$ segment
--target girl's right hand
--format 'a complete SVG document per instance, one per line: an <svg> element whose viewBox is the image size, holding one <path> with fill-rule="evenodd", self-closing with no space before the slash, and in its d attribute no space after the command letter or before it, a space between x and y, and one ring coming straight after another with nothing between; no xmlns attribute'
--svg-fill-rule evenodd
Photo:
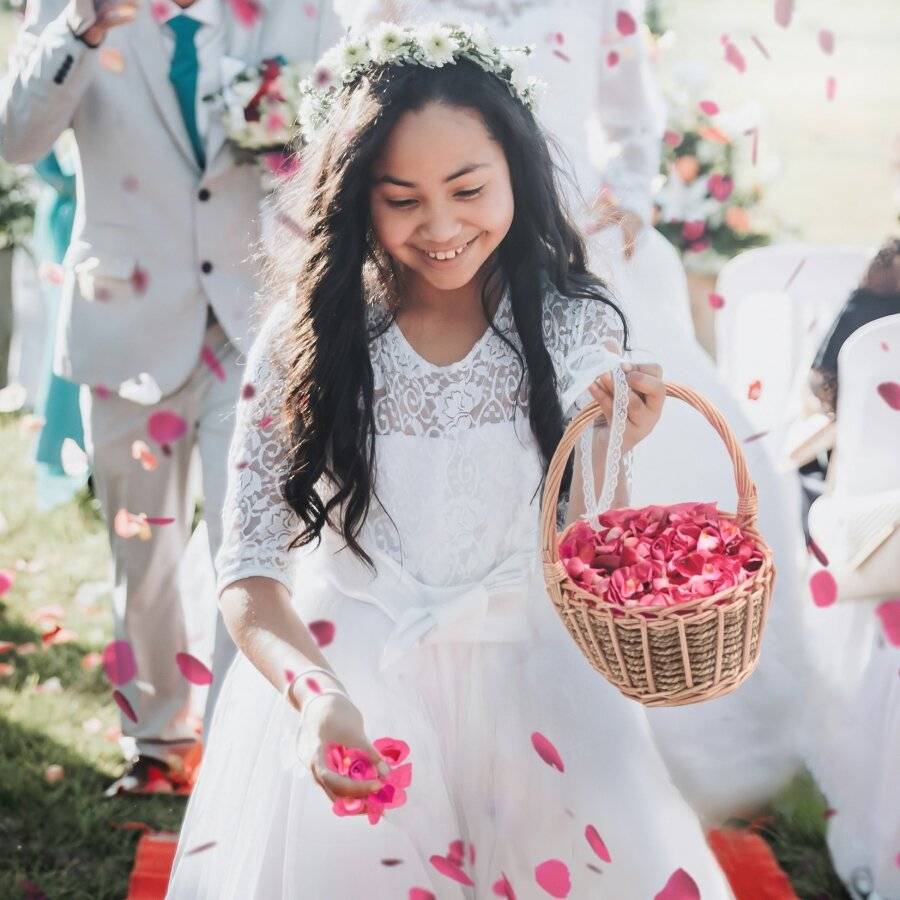
<svg viewBox="0 0 900 900"><path fill-rule="evenodd" d="M338 694L329 694L314 702L304 715L297 741L298 756L332 802L340 797L362 799L383 787L383 782L376 780L354 780L338 774L328 767L326 760L327 748L334 744L359 749L367 753L380 775L387 776L390 770L387 764L365 734L363 718L358 708L345 696Z"/></svg>

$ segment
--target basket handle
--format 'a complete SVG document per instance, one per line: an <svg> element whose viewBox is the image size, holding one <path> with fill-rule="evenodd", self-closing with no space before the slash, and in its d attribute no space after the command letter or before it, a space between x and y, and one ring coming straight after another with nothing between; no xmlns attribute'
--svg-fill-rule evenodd
<svg viewBox="0 0 900 900"><path fill-rule="evenodd" d="M732 462L738 497L736 516L739 525L755 527L758 510L757 488L751 477L743 451L738 440L724 416L712 403L691 388L675 382L665 382L666 396L679 399L698 410L721 437ZM560 488L567 461L579 437L601 413L600 404L594 401L582 410L568 425L549 465L543 496L541 514L541 537L545 560L552 564L558 562L556 514Z"/></svg>

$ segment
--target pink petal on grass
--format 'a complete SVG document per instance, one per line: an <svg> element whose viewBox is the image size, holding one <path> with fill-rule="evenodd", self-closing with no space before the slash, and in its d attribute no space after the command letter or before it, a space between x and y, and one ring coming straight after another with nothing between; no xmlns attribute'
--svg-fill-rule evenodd
<svg viewBox="0 0 900 900"><path fill-rule="evenodd" d="M789 27L792 18L794 6L794 0L775 0L774 11L774 17L777 24L784 28Z"/></svg>
<svg viewBox="0 0 900 900"><path fill-rule="evenodd" d="M711 100L701 100L698 105L702 112L709 116L713 116L719 113L720 109L717 103Z"/></svg>
<svg viewBox="0 0 900 900"><path fill-rule="evenodd" d="M896 382L883 382L877 386L877 391L880 397L894 410L900 410L900 383Z"/></svg>
<svg viewBox="0 0 900 900"><path fill-rule="evenodd" d="M683 869L679 868L670 877L661 891L655 895L654 900L701 900L701 895L695 880Z"/></svg>
<svg viewBox="0 0 900 900"><path fill-rule="evenodd" d="M108 679L114 686L121 686L131 681L137 675L137 668L132 646L128 641L120 640L114 640L107 644L102 653L102 659L105 672Z"/></svg>
<svg viewBox="0 0 900 900"><path fill-rule="evenodd" d="M177 653L175 659L176 663L184 678L193 684L202 686L212 683L212 674L208 668L200 661L193 656L187 653Z"/></svg>
<svg viewBox="0 0 900 900"><path fill-rule="evenodd" d="M237 20L242 26L247 27L253 26L261 14L261 8L258 0L229 0L232 12Z"/></svg>
<svg viewBox="0 0 900 900"><path fill-rule="evenodd" d="M708 302L710 307L715 310L722 309L725 304L725 299L719 293L710 293L708 296Z"/></svg>
<svg viewBox="0 0 900 900"><path fill-rule="evenodd" d="M332 643L335 633L335 628L334 623L326 620L317 620L308 624L308 628L314 637L319 647L325 647Z"/></svg>
<svg viewBox="0 0 900 900"><path fill-rule="evenodd" d="M828 29L820 29L818 33L818 43L823 52L830 55L834 52L834 35L832 31Z"/></svg>
<svg viewBox="0 0 900 900"><path fill-rule="evenodd" d="M895 647L900 647L900 598L882 601L876 608L876 613L880 620L885 637L889 644Z"/></svg>
<svg viewBox="0 0 900 900"><path fill-rule="evenodd" d="M113 690L112 695L113 699L123 714L133 722L137 723L137 716L131 704L125 696L118 690Z"/></svg>
<svg viewBox="0 0 900 900"><path fill-rule="evenodd" d="M170 444L183 437L187 430L187 423L183 417L173 411L161 410L150 415L147 422L148 434L153 441L159 444Z"/></svg>
<svg viewBox="0 0 900 900"><path fill-rule="evenodd" d="M535 867L534 874L537 884L553 898L567 898L571 889L571 876L568 868L562 860L551 859L544 862Z"/></svg>
<svg viewBox="0 0 900 900"><path fill-rule="evenodd" d="M535 750L544 762L564 773L564 764L558 751L551 741L539 732L534 732L531 736L531 741Z"/></svg>
<svg viewBox="0 0 900 900"><path fill-rule="evenodd" d="M446 857L435 854L430 857L429 861L434 868L441 874L457 882L467 886L474 886L474 883L468 875L451 860Z"/></svg>
<svg viewBox="0 0 900 900"><path fill-rule="evenodd" d="M611 862L611 857L607 848L604 842L600 836L596 828L592 825L588 825L585 830L585 837L592 849L600 859L607 863Z"/></svg>
<svg viewBox="0 0 900 900"><path fill-rule="evenodd" d="M828 571L823 569L813 574L809 580L809 585L812 598L815 605L821 608L832 605L837 599L837 584L832 574Z"/></svg>
<svg viewBox="0 0 900 900"><path fill-rule="evenodd" d="M201 359L207 366L217 379L224 382L226 379L225 371L212 349L207 346L203 346L201 353Z"/></svg>
<svg viewBox="0 0 900 900"><path fill-rule="evenodd" d="M627 10L618 10L616 16L616 28L622 36L630 36L636 32L637 26L635 19Z"/></svg>

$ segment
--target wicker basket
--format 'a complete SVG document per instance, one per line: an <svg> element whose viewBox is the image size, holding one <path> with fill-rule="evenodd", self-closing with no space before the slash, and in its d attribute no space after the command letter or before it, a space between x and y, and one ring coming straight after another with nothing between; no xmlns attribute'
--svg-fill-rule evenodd
<svg viewBox="0 0 900 900"><path fill-rule="evenodd" d="M683 385L666 383L666 396L678 398L699 410L720 435L732 460L739 501L736 514L719 513L735 522L756 543L764 558L759 570L734 588L672 607L623 608L582 590L570 579L559 557L559 546L569 531L557 534L556 515L560 487L567 460L582 432L600 415L599 404L593 403L576 416L567 428L549 466L541 514L542 551L546 584L555 608L571 636L591 665L627 696L647 706L677 706L715 698L731 692L751 674L758 662L762 632L771 599L775 575L772 552L757 531L757 492L738 441L720 412L700 395Z"/></svg>

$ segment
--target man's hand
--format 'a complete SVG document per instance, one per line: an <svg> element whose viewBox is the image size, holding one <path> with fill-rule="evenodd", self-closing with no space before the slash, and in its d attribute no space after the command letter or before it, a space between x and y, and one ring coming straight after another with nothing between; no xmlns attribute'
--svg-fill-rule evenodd
<svg viewBox="0 0 900 900"><path fill-rule="evenodd" d="M138 0L115 0L93 3L93 0L71 0L69 7L68 23L74 34L91 47L96 48L102 43L109 29L132 22L137 12ZM83 26L88 22L92 23L86 30Z"/></svg>

